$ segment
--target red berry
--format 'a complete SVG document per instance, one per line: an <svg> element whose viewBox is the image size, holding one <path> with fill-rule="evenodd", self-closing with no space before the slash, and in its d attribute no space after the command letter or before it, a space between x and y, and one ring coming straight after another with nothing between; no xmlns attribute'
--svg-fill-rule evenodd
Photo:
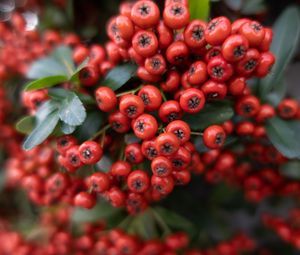
<svg viewBox="0 0 300 255"><path fill-rule="evenodd" d="M205 97L202 91L198 89L194 88L190 88L190 89L185 90L182 94L180 98L180 106L184 112L192 113L196 113L200 111L204 108L205 102Z"/></svg>
<svg viewBox="0 0 300 255"><path fill-rule="evenodd" d="M166 128L166 132L175 134L176 136L179 140L182 145L188 141L189 141L191 132L189 125L185 122L181 120L176 120L169 123Z"/></svg>
<svg viewBox="0 0 300 255"><path fill-rule="evenodd" d="M216 149L220 148L224 145L226 138L226 133L223 127L216 125L212 125L205 129L204 133L203 134L203 141L206 146L211 149Z"/></svg>
<svg viewBox="0 0 300 255"><path fill-rule="evenodd" d="M121 97L119 105L119 109L121 113L130 118L135 118L142 114L144 111L144 104L141 98L135 95L129 94Z"/></svg>
<svg viewBox="0 0 300 255"><path fill-rule="evenodd" d="M93 192L100 193L104 192L108 190L110 186L110 180L107 174L106 173L98 172L97 172L88 177L87 182L87 186L92 189Z"/></svg>
<svg viewBox="0 0 300 255"><path fill-rule="evenodd" d="M147 140L152 139L155 135L158 129L158 125L156 120L152 115L148 114L142 114L136 119L132 121L132 127L134 132L137 137L143 140Z"/></svg>
<svg viewBox="0 0 300 255"><path fill-rule="evenodd" d="M153 111L157 110L160 106L162 102L162 97L160 92L158 88L152 85L145 85L139 90L138 95L143 100L145 109L147 111Z"/></svg>
<svg viewBox="0 0 300 255"><path fill-rule="evenodd" d="M169 156L175 153L179 149L180 143L179 139L172 133L162 133L156 138L155 142L155 146L157 151L159 155L165 156Z"/></svg>
<svg viewBox="0 0 300 255"><path fill-rule="evenodd" d="M96 164L101 158L103 154L103 151L100 145L97 143L93 141L87 141L80 145L79 149L79 156L82 163L87 164Z"/></svg>
<svg viewBox="0 0 300 255"><path fill-rule="evenodd" d="M139 193L143 193L148 190L150 182L149 177L147 173L141 170L134 170L128 175L127 182L128 189L133 192Z"/></svg>
<svg viewBox="0 0 300 255"><path fill-rule="evenodd" d="M206 24L206 23L200 20L192 20L187 26L184 31L184 40L187 45L191 48L202 48L206 43L204 33L207 25Z"/></svg>
<svg viewBox="0 0 300 255"><path fill-rule="evenodd" d="M84 208L89 209L93 208L95 206L96 202L95 196L86 192L79 192L74 198L74 205L80 207Z"/></svg>
<svg viewBox="0 0 300 255"><path fill-rule="evenodd" d="M111 88L107 87L100 87L96 90L95 95L96 99L99 109L105 112L109 112L115 109L115 108L117 104L117 98L114 92Z"/></svg>
<svg viewBox="0 0 300 255"><path fill-rule="evenodd" d="M221 45L228 36L230 35L231 31L231 24L228 18L221 16L222 17L215 18L210 21L207 25L207 27L205 31L205 38L208 44L213 45Z"/></svg>
<svg viewBox="0 0 300 255"><path fill-rule="evenodd" d="M152 162L151 163L151 167L153 174L153 175L161 177L165 177L170 175L172 172L172 163L167 157L161 156L157 156L159 157L154 158Z"/></svg>

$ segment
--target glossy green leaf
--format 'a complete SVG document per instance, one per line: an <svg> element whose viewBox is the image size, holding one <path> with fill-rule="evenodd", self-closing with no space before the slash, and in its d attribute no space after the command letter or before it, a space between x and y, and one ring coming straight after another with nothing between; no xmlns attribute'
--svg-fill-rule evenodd
<svg viewBox="0 0 300 255"><path fill-rule="evenodd" d="M37 125L38 124L42 122L47 118L49 114L58 109L59 105L59 103L53 100L49 100L45 102L38 108L38 109L35 115L37 121Z"/></svg>
<svg viewBox="0 0 300 255"><path fill-rule="evenodd" d="M93 111L87 113L87 116L83 124L80 126L78 128L75 132L75 134L78 140L81 142L85 141L92 137L100 128L104 123L105 119L105 118L104 114L100 111Z"/></svg>
<svg viewBox="0 0 300 255"><path fill-rule="evenodd" d="M207 104L203 110L196 114L186 114L183 116L183 120L187 122L190 126L192 130L202 130L213 124L221 124L230 119L233 117L234 113L233 109L229 103L225 101L218 101L220 102L216 102L209 104Z"/></svg>
<svg viewBox="0 0 300 255"><path fill-rule="evenodd" d="M202 20L207 21L210 13L210 1L208 0L189 0L188 3L189 1L190 18L193 19L198 19Z"/></svg>
<svg viewBox="0 0 300 255"><path fill-rule="evenodd" d="M268 120L266 126L267 134L269 138L272 143L282 154L288 158L298 158L300 155L300 121L286 121L281 119L277 117Z"/></svg>
<svg viewBox="0 0 300 255"><path fill-rule="evenodd" d="M35 90L47 88L57 85L66 81L68 81L68 77L67 77L63 75L58 75L56 76L49 76L38 79L33 81L29 83L25 86L25 91Z"/></svg>
<svg viewBox="0 0 300 255"><path fill-rule="evenodd" d="M31 66L26 76L30 79L38 79L51 76L64 76L70 79L75 71L75 67L74 63L72 59L72 52L70 48L65 46L59 46L54 49L52 53L48 57L42 58L34 62Z"/></svg>
<svg viewBox="0 0 300 255"><path fill-rule="evenodd" d="M67 135L70 134L71 134L75 131L76 127L77 126L72 126L67 124L67 123L62 122L61 125L60 129L61 129L62 132Z"/></svg>
<svg viewBox="0 0 300 255"><path fill-rule="evenodd" d="M101 86L105 86L109 87L114 90L116 90L123 86L125 84L133 77L134 77L137 69L137 66L131 63L126 63L128 64L121 65L114 68L106 75L105 79L101 82Z"/></svg>
<svg viewBox="0 0 300 255"><path fill-rule="evenodd" d="M89 210L80 208L75 208L72 214L72 222L77 223L98 222L102 220L105 220L105 222L112 223L111 221L115 219L117 216L121 214L121 210L113 207L107 202L103 200L99 201L98 201L96 205L93 209Z"/></svg>
<svg viewBox="0 0 300 255"><path fill-rule="evenodd" d="M31 116L26 116L24 117L18 121L16 125L16 129L19 133L28 135L29 134L31 133L34 128L35 122L35 117Z"/></svg>
<svg viewBox="0 0 300 255"><path fill-rule="evenodd" d="M159 214L163 221L170 227L175 230L185 231L191 235L195 234L196 230L192 223L188 220L182 216L174 212L162 207L158 207L154 208L155 212Z"/></svg>
<svg viewBox="0 0 300 255"><path fill-rule="evenodd" d="M56 126L59 120L59 115L57 110L55 110L46 117L41 123L37 125L24 142L23 147L23 149L28 150L29 150L40 144L47 139L50 134L52 133Z"/></svg>
<svg viewBox="0 0 300 255"><path fill-rule="evenodd" d="M75 92L77 93L61 88L50 88L48 91L48 95L52 98L59 101L64 99L69 96L70 96L70 94L74 93L77 95L81 102L87 105L95 104L96 103L93 97L89 96L91 95Z"/></svg>
<svg viewBox="0 0 300 255"><path fill-rule="evenodd" d="M272 72L265 78L261 80L259 88L260 95L263 100L265 100L269 93L273 90L277 91L277 86L280 82L288 65L293 57L296 50L297 50L300 32L300 16L298 8L295 6L289 6L284 10L276 21L273 28L273 42L270 51L274 53L276 57L276 62L272 69Z"/></svg>
<svg viewBox="0 0 300 255"><path fill-rule="evenodd" d="M60 119L64 122L68 124L68 125L75 126L81 125L84 121L86 117L86 112L84 107L82 103L78 97L75 93L70 93L62 102L60 106L59 115Z"/></svg>
<svg viewBox="0 0 300 255"><path fill-rule="evenodd" d="M300 180L300 161L298 160L294 160L296 161L290 161L286 163L280 167L280 173L284 176L288 177L292 179Z"/></svg>

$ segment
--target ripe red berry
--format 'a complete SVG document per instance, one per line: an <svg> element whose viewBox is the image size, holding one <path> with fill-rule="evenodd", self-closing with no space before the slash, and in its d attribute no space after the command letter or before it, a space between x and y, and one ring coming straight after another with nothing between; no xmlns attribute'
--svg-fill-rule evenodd
<svg viewBox="0 0 300 255"><path fill-rule="evenodd" d="M223 83L219 83L212 80L208 80L207 82L202 85L201 89L205 96L206 100L210 100L223 99L226 97L227 93L227 86Z"/></svg>
<svg viewBox="0 0 300 255"><path fill-rule="evenodd" d="M143 30L139 30L141 31L136 32L132 40L132 46L135 51L141 56L146 58L149 57L153 56L157 51L158 47L158 41L156 35L152 32Z"/></svg>
<svg viewBox="0 0 300 255"><path fill-rule="evenodd" d="M128 175L127 182L128 189L133 192L138 193L143 193L148 190L150 182L150 181L149 177L147 173L141 170L134 170Z"/></svg>
<svg viewBox="0 0 300 255"><path fill-rule="evenodd" d="M191 161L191 152L184 147L182 146L170 157L172 164L172 165L175 171L178 171L183 170L187 168Z"/></svg>
<svg viewBox="0 0 300 255"><path fill-rule="evenodd" d="M189 125L185 122L181 120L176 120L169 123L166 128L166 132L175 134L176 136L179 140L181 144L183 144L189 141L191 132Z"/></svg>
<svg viewBox="0 0 300 255"><path fill-rule="evenodd" d="M250 47L255 47L259 46L262 42L264 38L265 34L265 31L263 27L259 22L255 21L248 21L250 22L246 22L240 27L239 32L242 35L246 37L246 38L249 42Z"/></svg>
<svg viewBox="0 0 300 255"><path fill-rule="evenodd" d="M164 58L161 54L157 54L153 56L146 59L145 62L145 69L151 74L156 75L160 75L164 73L166 69L166 62Z"/></svg>
<svg viewBox="0 0 300 255"><path fill-rule="evenodd" d="M123 161L119 160L119 161L114 162L111 167L110 172L113 176L117 177L117 179L121 180L126 178L129 174L131 171L131 165L127 161Z"/></svg>
<svg viewBox="0 0 300 255"><path fill-rule="evenodd" d="M173 41L173 30L166 26L163 21L160 21L156 28L158 36L159 48L162 49L166 49Z"/></svg>
<svg viewBox="0 0 300 255"><path fill-rule="evenodd" d="M180 98L180 106L184 112L192 113L196 113L200 111L204 108L205 102L205 97L202 91L198 89L194 88L190 88L190 89L185 90L182 94Z"/></svg>
<svg viewBox="0 0 300 255"><path fill-rule="evenodd" d="M209 75L211 78L212 79L218 82L224 82L230 79L233 73L233 68L231 64L227 62L221 57L213 57L208 63L207 67L207 71Z"/></svg>
<svg viewBox="0 0 300 255"><path fill-rule="evenodd" d="M144 112L144 104L141 98L135 95L129 94L128 94L121 97L119 105L119 109L121 113L130 118L136 118Z"/></svg>
<svg viewBox="0 0 300 255"><path fill-rule="evenodd" d="M154 158L152 162L151 163L151 167L153 174L153 175L161 177L165 177L170 175L172 172L172 163L167 157L161 156L157 156L159 157Z"/></svg>
<svg viewBox="0 0 300 255"><path fill-rule="evenodd" d="M297 101L292 99L284 99L278 106L278 113L280 117L286 119L290 119L295 117L298 111L299 107L299 105Z"/></svg>
<svg viewBox="0 0 300 255"><path fill-rule="evenodd" d="M187 46L184 42L180 41L175 41L177 42L173 42L167 49L166 54L167 59L170 64L177 65L181 65L185 63L187 61L189 53L189 50Z"/></svg>
<svg viewBox="0 0 300 255"><path fill-rule="evenodd" d="M162 97L160 92L158 88L152 85L145 85L139 90L138 95L142 99L144 103L145 111L153 111L157 110L160 106L162 102Z"/></svg>
<svg viewBox="0 0 300 255"><path fill-rule="evenodd" d="M155 142L155 146L157 151L159 155L166 156L170 156L175 153L179 149L180 143L179 139L172 133L162 133L156 138Z"/></svg>
<svg viewBox="0 0 300 255"><path fill-rule="evenodd" d="M142 152L142 153L147 159L152 160L156 157L158 156L158 154L157 150L155 146L155 142L154 140L151 140L147 141L143 141L141 148Z"/></svg>
<svg viewBox="0 0 300 255"><path fill-rule="evenodd" d="M245 55L249 47L249 44L247 40L244 36L240 35L231 35L226 39L222 45L222 55L224 58L226 60L230 62L235 62L241 60Z"/></svg>
<svg viewBox="0 0 300 255"><path fill-rule="evenodd" d="M158 125L156 119L156 118L149 114L143 114L138 117L138 118L133 120L132 123L132 128L134 132L137 137L143 140L147 140L152 139L155 135L158 129Z"/></svg>
<svg viewBox="0 0 300 255"><path fill-rule="evenodd" d="M206 146L211 149L216 149L220 148L224 145L226 138L226 133L223 127L216 125L212 125L205 129L204 133L203 134L203 141Z"/></svg>
<svg viewBox="0 0 300 255"><path fill-rule="evenodd" d="M239 96L242 95L244 90L246 86L246 82L244 77L235 77L231 79L228 84L228 91L231 95L235 96Z"/></svg>
<svg viewBox="0 0 300 255"><path fill-rule="evenodd" d="M236 111L239 115L247 117L252 117L256 115L259 112L260 108L260 103L257 97L250 95L249 96L245 96L239 99L236 104Z"/></svg>
<svg viewBox="0 0 300 255"><path fill-rule="evenodd" d="M272 29L270 28L264 28L265 32L264 38L261 43L259 47L260 50L264 52L269 51L272 41L273 35Z"/></svg>
<svg viewBox="0 0 300 255"><path fill-rule="evenodd" d="M205 31L205 38L207 42L211 45L221 45L228 36L230 35L231 31L231 24L228 18L222 16L212 19L207 25L207 27Z"/></svg>
<svg viewBox="0 0 300 255"><path fill-rule="evenodd" d="M182 114L182 111L180 106L178 102L174 100L170 100L165 102L160 106L159 111L159 113L158 111L159 116L162 121L167 123L181 118Z"/></svg>
<svg viewBox="0 0 300 255"><path fill-rule="evenodd" d="M104 192L108 190L110 186L110 180L107 174L102 172L98 172L93 174L87 178L87 186L92 189L93 192L100 193Z"/></svg>
<svg viewBox="0 0 300 255"><path fill-rule="evenodd" d="M65 135L58 138L57 138L56 142L57 146L57 150L60 154L65 155L65 152L74 145L78 144L77 143L76 138L70 135Z"/></svg>
<svg viewBox="0 0 300 255"><path fill-rule="evenodd" d="M196 19L196 20L191 21L186 27L184 31L184 40L187 45L191 48L196 48L194 49L202 48L206 43L204 34L206 27L207 26L205 22Z"/></svg>
<svg viewBox="0 0 300 255"><path fill-rule="evenodd" d="M174 187L174 181L172 177L173 176L164 177L160 177L153 175L151 178L151 185L155 191L164 196L172 192Z"/></svg>
<svg viewBox="0 0 300 255"><path fill-rule="evenodd" d="M168 92L172 92L177 90L180 84L180 76L178 72L174 70L170 70L172 71L168 71L166 76L166 80L160 84L161 87L163 91Z"/></svg>
<svg viewBox="0 0 300 255"><path fill-rule="evenodd" d="M133 144L128 144L125 149L124 153L125 153L126 160L130 162L132 164L139 164L143 162L144 161L144 157L141 150L141 145L137 143L131 143Z"/></svg>
<svg viewBox="0 0 300 255"><path fill-rule="evenodd" d="M255 70L259 62L260 58L260 54L257 50L252 48L247 51L245 56L242 60L237 63L236 68L237 73L242 76L247 76L253 73Z"/></svg>
<svg viewBox="0 0 300 255"><path fill-rule="evenodd" d="M75 168L76 169L82 166L82 163L80 159L79 146L75 145L73 146L67 150L65 156L67 165L68 165Z"/></svg>
<svg viewBox="0 0 300 255"><path fill-rule="evenodd" d="M199 85L207 80L207 68L206 64L202 61L196 61L191 65L189 69L187 78L189 83L193 85Z"/></svg>
<svg viewBox="0 0 300 255"><path fill-rule="evenodd" d="M177 3L175 3L165 6L163 14L163 19L165 24L169 27L173 29L180 29L184 27L188 24L190 17L190 15L188 7L186 5Z"/></svg>
<svg viewBox="0 0 300 255"><path fill-rule="evenodd" d="M116 28L118 31L118 32L123 39L128 41L129 39L130 41L134 33L134 26L130 18L124 15L120 15L116 17Z"/></svg>
<svg viewBox="0 0 300 255"><path fill-rule="evenodd" d="M103 151L100 145L97 143L93 141L87 141L85 142L79 146L79 156L82 163L87 164L96 164L101 158L103 154Z"/></svg>
<svg viewBox="0 0 300 255"><path fill-rule="evenodd" d="M96 99L99 109L105 112L109 112L115 109L115 108L117 104L117 98L114 92L111 88L107 87L100 87L96 90L95 95Z"/></svg>
<svg viewBox="0 0 300 255"><path fill-rule="evenodd" d="M129 131L131 126L130 125L130 119L125 115L118 111L117 111L115 112L114 112L109 115L109 120L108 118L109 123L113 130L119 133L125 133Z"/></svg>
<svg viewBox="0 0 300 255"><path fill-rule="evenodd" d="M273 54L270 52L265 52L260 55L260 57L259 62L255 72L255 75L259 77L265 77L271 70L271 69L275 62L275 58Z"/></svg>
<svg viewBox="0 0 300 255"><path fill-rule="evenodd" d="M79 79L81 83L85 86L94 86L98 80L99 78L99 73L95 66L90 65L85 67L79 72Z"/></svg>
<svg viewBox="0 0 300 255"><path fill-rule="evenodd" d="M138 26L144 29L151 28L158 24L160 16L160 12L159 9L155 3L151 1L145 0L144 0L136 2L132 7L131 12L131 20Z"/></svg>
<svg viewBox="0 0 300 255"><path fill-rule="evenodd" d="M109 201L113 207L117 207L118 208L124 206L126 198L125 193L117 187L114 186L106 192L106 197Z"/></svg>
<svg viewBox="0 0 300 255"><path fill-rule="evenodd" d="M96 203L96 199L95 196L86 192L79 192L74 198L74 205L80 207L88 209L90 209L94 207Z"/></svg>

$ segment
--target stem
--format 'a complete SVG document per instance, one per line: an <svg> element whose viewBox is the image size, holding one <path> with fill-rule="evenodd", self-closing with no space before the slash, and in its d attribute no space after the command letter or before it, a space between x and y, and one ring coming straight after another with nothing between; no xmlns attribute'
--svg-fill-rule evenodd
<svg viewBox="0 0 300 255"><path fill-rule="evenodd" d="M162 89L160 91L164 102L168 101L167 100L166 96Z"/></svg>
<svg viewBox="0 0 300 255"><path fill-rule="evenodd" d="M168 225L167 225L162 217L156 212L154 208L149 208L149 209L154 217L159 226L160 226L161 230L165 231L164 232L164 235L167 235L171 233L172 232Z"/></svg>
<svg viewBox="0 0 300 255"><path fill-rule="evenodd" d="M199 136L203 136L203 132L193 132L192 130L191 135Z"/></svg>
<svg viewBox="0 0 300 255"><path fill-rule="evenodd" d="M134 94L142 88L142 85L134 89L130 90L117 94L116 93L116 97L118 97L129 94Z"/></svg>
<svg viewBox="0 0 300 255"><path fill-rule="evenodd" d="M110 128L110 124L109 124L105 126L93 136L88 140L94 140L103 133L107 131L106 130Z"/></svg>

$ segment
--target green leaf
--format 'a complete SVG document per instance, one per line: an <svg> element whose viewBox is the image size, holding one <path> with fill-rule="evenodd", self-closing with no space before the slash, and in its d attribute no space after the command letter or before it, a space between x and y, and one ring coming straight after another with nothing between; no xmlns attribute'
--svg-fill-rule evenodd
<svg viewBox="0 0 300 255"><path fill-rule="evenodd" d="M49 76L38 79L31 82L26 85L25 90L26 91L42 89L51 87L64 82L67 81L68 81L68 77L67 77L63 75L58 75L56 76Z"/></svg>
<svg viewBox="0 0 300 255"><path fill-rule="evenodd" d="M86 58L82 63L78 65L76 69L72 75L70 80L73 81L79 80L78 79L78 75L81 70L85 67L86 67L89 61L89 58Z"/></svg>
<svg viewBox="0 0 300 255"><path fill-rule="evenodd" d="M84 209L80 208L75 208L72 214L72 222L77 223L98 222L101 220L105 220L105 222L112 224L116 217L122 213L121 210L113 207L107 202L103 200L100 200L93 209L89 210Z"/></svg>
<svg viewBox="0 0 300 255"><path fill-rule="evenodd" d="M207 21L210 13L210 1L208 0L189 0L190 19L198 19L202 20Z"/></svg>
<svg viewBox="0 0 300 255"><path fill-rule="evenodd" d="M246 14L244 15L248 15L257 14L263 12L266 10L266 3L265 5L264 0L247 0L245 1L244 1L242 6L241 13Z"/></svg>
<svg viewBox="0 0 300 255"><path fill-rule="evenodd" d="M100 128L104 123L105 117L104 119L104 114L100 111L93 111L88 113L87 112L87 116L84 122L81 126L79 126L75 133L75 135L80 142L85 141L92 137Z"/></svg>
<svg viewBox="0 0 300 255"><path fill-rule="evenodd" d="M75 131L76 127L77 126L72 126L67 124L67 123L62 122L61 127L60 127L62 132L67 135L70 134L71 134Z"/></svg>
<svg viewBox="0 0 300 255"><path fill-rule="evenodd" d="M272 143L282 154L288 158L298 158L300 155L300 121L286 121L281 119L277 117L268 120L266 126L267 134L269 138Z"/></svg>
<svg viewBox="0 0 300 255"><path fill-rule="evenodd" d="M168 226L175 230L185 231L191 235L194 235L196 231L195 227L194 226L190 221L178 214L174 212L169 210L162 207L157 207L153 209L160 215L160 216Z"/></svg>
<svg viewBox="0 0 300 255"><path fill-rule="evenodd" d="M300 161L296 160L294 161L290 161L280 167L280 173L284 176L288 177L292 179L300 180Z"/></svg>
<svg viewBox="0 0 300 255"><path fill-rule="evenodd" d="M116 90L123 86L125 84L135 75L137 68L137 66L131 63L129 63L127 64L121 65L114 68L106 75L105 79L101 82L101 86L105 86L109 87L114 90Z"/></svg>
<svg viewBox="0 0 300 255"><path fill-rule="evenodd" d="M31 66L26 76L30 79L38 79L51 76L64 76L70 79L75 71L75 66L72 57L72 52L70 48L65 46L59 46L54 49L52 53L48 57L42 58L34 62Z"/></svg>
<svg viewBox="0 0 300 255"><path fill-rule="evenodd" d="M62 102L61 106L60 104L59 116L62 121L72 126L76 126L81 125L84 121L86 117L86 112L84 107L82 103L78 97L75 93L70 93Z"/></svg>
<svg viewBox="0 0 300 255"><path fill-rule="evenodd" d="M300 32L300 16L298 8L295 6L288 6L282 13L276 21L273 27L273 31L274 35L273 40L270 51L274 53L276 57L276 62L272 69L272 73L265 78L261 80L259 89L261 98L265 100L267 96L272 90L276 91L276 87L282 79L285 70L287 66L290 62L292 58L298 47L298 43Z"/></svg>
<svg viewBox="0 0 300 255"><path fill-rule="evenodd" d="M94 104L96 103L93 97L89 96L91 95L75 92L77 93L67 90L66 90L62 88L52 88L48 90L48 95L52 98L58 100L62 100L69 96L70 94L75 93L79 98L82 103L89 105Z"/></svg>
<svg viewBox="0 0 300 255"><path fill-rule="evenodd" d="M57 110L56 110L51 113L39 124L38 124L24 142L23 147L25 150L29 150L40 144L44 141L45 141L55 128L59 120L59 115Z"/></svg>
<svg viewBox="0 0 300 255"><path fill-rule="evenodd" d="M24 117L18 121L16 125L16 129L19 133L28 135L29 134L31 133L34 128L35 122L35 117L33 116L26 116Z"/></svg>
<svg viewBox="0 0 300 255"><path fill-rule="evenodd" d="M196 114L186 114L183 116L183 120L187 122L190 126L192 130L202 130L213 124L221 124L230 119L233 117L234 113L233 109L229 103L225 101L218 101L220 102L216 102L209 104L207 104L203 110Z"/></svg>
<svg viewBox="0 0 300 255"><path fill-rule="evenodd" d="M49 114L58 109L59 105L56 101L52 100L48 100L39 107L35 115L37 121L37 125L38 124L42 122L47 118Z"/></svg>

